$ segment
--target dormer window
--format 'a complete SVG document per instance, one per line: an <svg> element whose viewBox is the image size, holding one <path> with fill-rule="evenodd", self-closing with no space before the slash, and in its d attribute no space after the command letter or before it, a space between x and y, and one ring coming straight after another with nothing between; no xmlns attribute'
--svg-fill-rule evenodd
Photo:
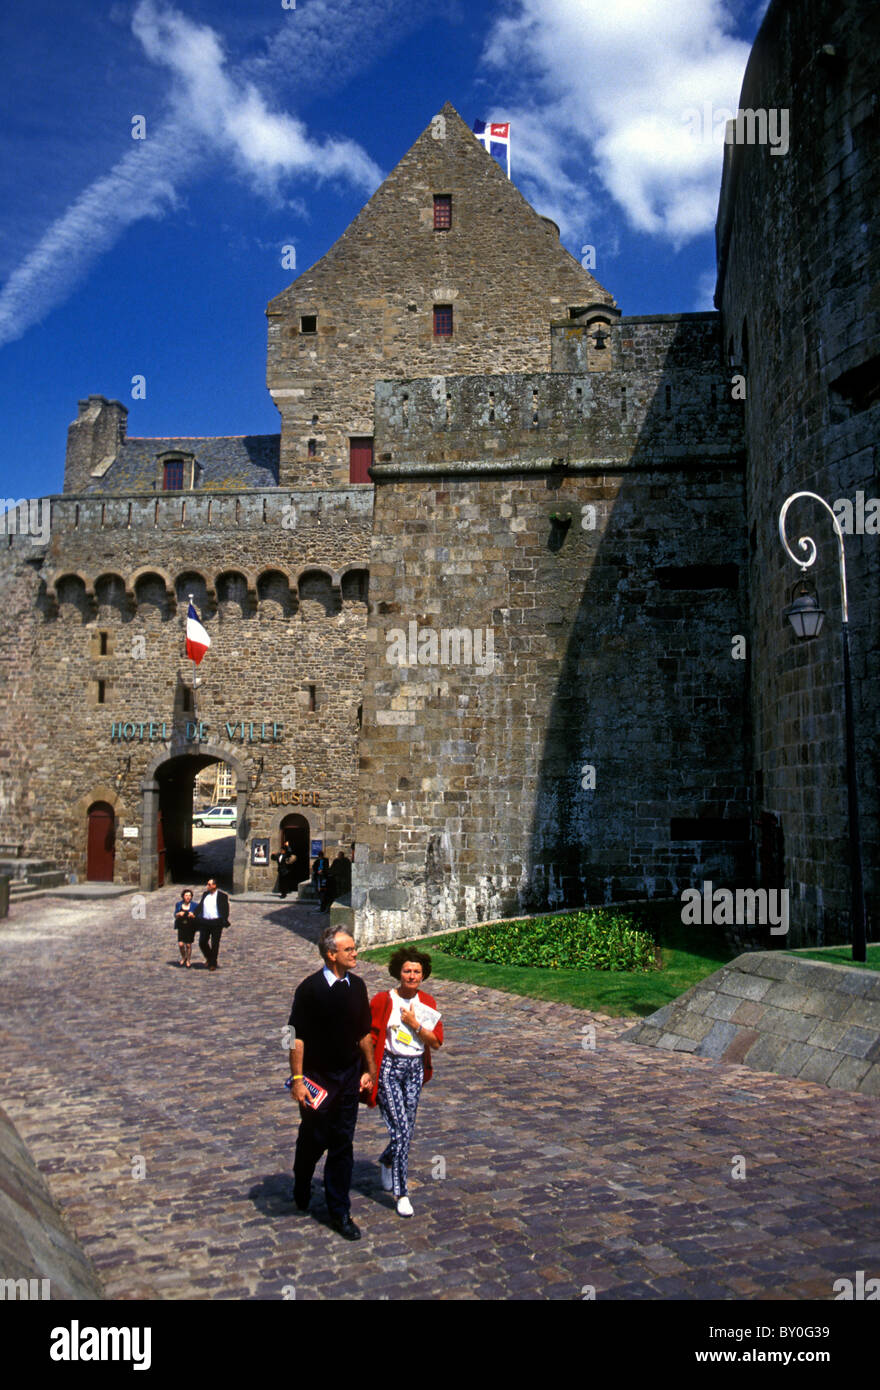
<svg viewBox="0 0 880 1390"><path fill-rule="evenodd" d="M156 461L155 487L164 491L185 491L194 490L196 483L196 465L195 456L191 453L174 450L158 454Z"/></svg>

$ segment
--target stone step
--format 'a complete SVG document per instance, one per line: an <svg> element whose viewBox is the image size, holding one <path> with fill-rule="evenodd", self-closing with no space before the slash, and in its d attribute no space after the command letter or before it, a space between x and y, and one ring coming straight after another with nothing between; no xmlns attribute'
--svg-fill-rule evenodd
<svg viewBox="0 0 880 1390"><path fill-rule="evenodd" d="M45 889L60 886L67 883L67 875L62 871L54 869L29 874L27 881L29 885Z"/></svg>
<svg viewBox="0 0 880 1390"><path fill-rule="evenodd" d="M31 877L36 873L55 870L57 866L55 861L50 859L6 859L0 859L0 875L7 875L14 879L22 879Z"/></svg>

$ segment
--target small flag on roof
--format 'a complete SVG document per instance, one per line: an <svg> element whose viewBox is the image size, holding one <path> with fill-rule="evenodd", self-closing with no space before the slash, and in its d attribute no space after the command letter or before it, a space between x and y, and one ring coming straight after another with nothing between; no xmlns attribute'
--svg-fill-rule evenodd
<svg viewBox="0 0 880 1390"><path fill-rule="evenodd" d="M510 165L510 122L487 122L480 120L475 120L473 126L473 132L493 158L502 164L506 169L507 177L511 178Z"/></svg>
<svg viewBox="0 0 880 1390"><path fill-rule="evenodd" d="M198 665L211 645L211 639L200 620L197 611L191 601L188 608L186 627L186 649L187 657L191 660Z"/></svg>

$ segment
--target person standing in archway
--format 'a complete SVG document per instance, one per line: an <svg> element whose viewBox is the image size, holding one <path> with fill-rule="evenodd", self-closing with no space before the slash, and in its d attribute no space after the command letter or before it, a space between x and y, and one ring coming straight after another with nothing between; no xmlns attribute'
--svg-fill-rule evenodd
<svg viewBox="0 0 880 1390"><path fill-rule="evenodd" d="M281 898L284 899L296 886L294 881L295 873L296 857L289 840L285 840L281 852L276 856L278 867L278 885Z"/></svg>
<svg viewBox="0 0 880 1390"><path fill-rule="evenodd" d="M217 887L217 882L213 878L208 881L198 907L198 917L200 924L199 947L207 962L208 971L216 971L218 967L217 961L222 930L229 925L229 902L228 895Z"/></svg>

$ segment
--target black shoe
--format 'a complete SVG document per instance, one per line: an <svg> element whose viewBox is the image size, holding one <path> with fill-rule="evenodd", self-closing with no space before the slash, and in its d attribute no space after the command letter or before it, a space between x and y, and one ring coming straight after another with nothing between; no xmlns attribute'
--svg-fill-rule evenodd
<svg viewBox="0 0 880 1390"><path fill-rule="evenodd" d="M308 1211L310 1206L310 1196L305 1198L305 1200L301 1200L299 1195L295 1191L293 1198L297 1211L303 1213Z"/></svg>
<svg viewBox="0 0 880 1390"><path fill-rule="evenodd" d="M346 1239L350 1241L360 1240L361 1236L361 1231L348 1214L342 1217L332 1217L330 1223L331 1227L339 1233Z"/></svg>

